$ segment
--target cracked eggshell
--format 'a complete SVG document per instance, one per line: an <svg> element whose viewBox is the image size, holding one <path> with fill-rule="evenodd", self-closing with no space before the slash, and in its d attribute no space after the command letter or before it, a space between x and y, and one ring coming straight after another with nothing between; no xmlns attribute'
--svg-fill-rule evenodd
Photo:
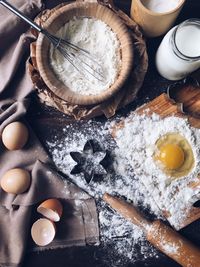
<svg viewBox="0 0 200 267"><path fill-rule="evenodd" d="M27 128L24 123L18 122L12 122L5 127L2 133L2 141L5 147L9 150L16 150L20 149L24 147L28 140L29 133Z"/></svg>
<svg viewBox="0 0 200 267"><path fill-rule="evenodd" d="M39 246L45 246L51 243L53 240L55 236L56 232L56 228L54 223L48 219L44 218L37 220L32 226L31 231L31 235L34 242Z"/></svg>
<svg viewBox="0 0 200 267"><path fill-rule="evenodd" d="M47 200L41 203L37 209L37 212L41 214L45 217L51 220L52 221L57 222L59 221L61 217L63 212L63 208L61 202L59 200L55 199L47 199Z"/></svg>
<svg viewBox="0 0 200 267"><path fill-rule="evenodd" d="M2 177L0 183L2 188L5 192L15 194L19 194L23 193L28 190L29 186L30 188L31 178L29 172L26 170L18 168L14 168L7 171Z"/></svg>

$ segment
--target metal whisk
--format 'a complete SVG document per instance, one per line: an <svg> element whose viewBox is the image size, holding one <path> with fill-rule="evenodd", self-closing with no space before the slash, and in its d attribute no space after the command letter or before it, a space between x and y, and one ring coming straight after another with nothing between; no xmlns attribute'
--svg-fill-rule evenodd
<svg viewBox="0 0 200 267"><path fill-rule="evenodd" d="M6 1L4 0L0 0L0 4L1 4L15 14L26 22L39 32L45 35L52 44L63 56L65 58L72 64L77 71L85 76L86 73L90 75L96 79L102 82L104 78L102 69L100 65L92 56L88 51L68 41L61 38L59 38L51 34L46 30L42 28L37 24L30 19L25 15L18 10L13 6Z"/></svg>

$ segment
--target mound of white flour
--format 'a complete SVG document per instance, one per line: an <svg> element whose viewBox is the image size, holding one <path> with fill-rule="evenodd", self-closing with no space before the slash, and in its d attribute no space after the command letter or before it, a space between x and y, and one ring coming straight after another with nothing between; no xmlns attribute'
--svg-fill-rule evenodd
<svg viewBox="0 0 200 267"><path fill-rule="evenodd" d="M109 88L114 82L119 72L121 66L120 51L120 44L115 33L111 29L111 28L102 21L91 18L75 18L68 22L58 31L56 35L90 52L90 53L97 63L92 62L91 60L78 54L76 56L77 60L73 61L74 65L80 68L81 63L78 60L80 59L87 63L95 70L99 71L99 65L104 80L99 80L95 78L86 71L81 73L65 58L61 54L58 50L51 46L50 51L50 64L59 80L60 80L73 91L82 95L97 95ZM86 68L90 71L92 69Z"/></svg>

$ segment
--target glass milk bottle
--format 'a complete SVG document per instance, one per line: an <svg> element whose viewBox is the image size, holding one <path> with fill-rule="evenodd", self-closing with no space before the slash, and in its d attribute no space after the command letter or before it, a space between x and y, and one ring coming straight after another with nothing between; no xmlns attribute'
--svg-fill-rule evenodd
<svg viewBox="0 0 200 267"><path fill-rule="evenodd" d="M156 56L156 66L159 73L165 78L169 80L179 80L185 77L192 72L200 68L200 19L189 19L178 25L173 28L166 34L161 43L157 51Z"/></svg>

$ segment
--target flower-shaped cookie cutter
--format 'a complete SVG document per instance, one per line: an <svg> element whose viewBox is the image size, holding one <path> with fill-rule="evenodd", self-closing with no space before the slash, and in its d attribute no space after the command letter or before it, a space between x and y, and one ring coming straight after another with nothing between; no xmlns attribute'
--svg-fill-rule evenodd
<svg viewBox="0 0 200 267"><path fill-rule="evenodd" d="M106 167L106 165L107 151L104 151L95 145L96 144L94 140L90 140L85 143L85 144L82 152L70 152L70 154L73 160L77 163L73 168L71 171L71 174L76 174L83 173L85 179L88 184L92 181L95 176L102 176L106 174L107 174Z"/></svg>

